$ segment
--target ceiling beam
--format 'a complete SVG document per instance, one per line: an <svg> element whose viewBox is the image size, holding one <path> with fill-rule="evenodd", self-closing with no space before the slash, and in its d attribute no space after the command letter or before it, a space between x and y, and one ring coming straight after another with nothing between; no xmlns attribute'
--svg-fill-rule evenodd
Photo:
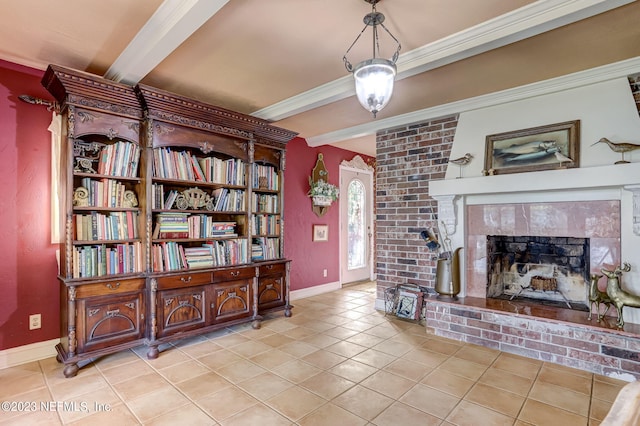
<svg viewBox="0 0 640 426"><path fill-rule="evenodd" d="M141 80L188 38L223 7L230 0L165 0L106 72L104 77L118 82L134 85Z"/></svg>
<svg viewBox="0 0 640 426"><path fill-rule="evenodd" d="M636 0L540 0L529 5L516 10L401 55L397 62L398 73L395 80L399 80L504 46L607 11L635 1ZM351 76L347 74L343 77L281 101L252 113L256 117L272 121L277 121L355 95L355 90Z"/></svg>

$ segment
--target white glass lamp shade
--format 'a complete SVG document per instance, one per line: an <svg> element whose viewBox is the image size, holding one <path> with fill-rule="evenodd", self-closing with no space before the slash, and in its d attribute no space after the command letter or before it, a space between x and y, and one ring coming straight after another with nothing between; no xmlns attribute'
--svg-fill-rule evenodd
<svg viewBox="0 0 640 426"><path fill-rule="evenodd" d="M396 71L396 66L392 61L384 59L369 59L358 64L353 71L355 82L356 96L363 107L373 113L374 116L387 105L391 97L393 90Z"/></svg>

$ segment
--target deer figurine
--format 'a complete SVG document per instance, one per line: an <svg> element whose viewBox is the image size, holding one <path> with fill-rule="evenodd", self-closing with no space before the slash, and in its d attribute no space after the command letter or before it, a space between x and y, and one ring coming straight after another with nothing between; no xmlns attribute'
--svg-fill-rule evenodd
<svg viewBox="0 0 640 426"><path fill-rule="evenodd" d="M600 322L606 314L611 306L612 302L608 295L606 291L599 290L598 285L599 280L603 277L603 275L591 274L590 278L589 297L590 302L588 320L591 320L592 316L592 310L594 303L596 306L597 321ZM604 312L600 314L600 304L604 304L606 308Z"/></svg>
<svg viewBox="0 0 640 426"><path fill-rule="evenodd" d="M611 300L612 304L616 306L618 314L617 326L620 328L624 327L623 312L624 305L625 306L640 308L640 296L631 294L623 290L620 286L620 278L623 272L627 272L631 270L631 268L629 264L625 262L622 267L619 265L612 271L603 268L601 271L607 278L607 294Z"/></svg>

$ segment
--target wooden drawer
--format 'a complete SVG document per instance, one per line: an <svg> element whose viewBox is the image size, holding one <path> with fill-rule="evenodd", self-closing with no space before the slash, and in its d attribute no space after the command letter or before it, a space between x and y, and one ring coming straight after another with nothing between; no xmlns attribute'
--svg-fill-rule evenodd
<svg viewBox="0 0 640 426"><path fill-rule="evenodd" d="M100 283L79 285L76 288L76 295L77 299L114 294L120 294L139 291L145 288L145 279L141 278L134 278L136 279L106 280Z"/></svg>
<svg viewBox="0 0 640 426"><path fill-rule="evenodd" d="M263 265L259 267L259 275L260 277L268 275L280 274L284 273L286 268L284 263L279 263L277 264L273 264Z"/></svg>
<svg viewBox="0 0 640 426"><path fill-rule="evenodd" d="M209 298L210 304L210 318L213 323L218 323L250 316L252 307L252 286L250 281L246 280L233 281L222 283L212 286L208 289L213 295Z"/></svg>
<svg viewBox="0 0 640 426"><path fill-rule="evenodd" d="M159 290L163 289L180 288L189 287L199 285L208 284L212 282L212 272L207 272L205 273L191 273L172 276L160 277L157 280Z"/></svg>
<svg viewBox="0 0 640 426"><path fill-rule="evenodd" d="M237 280L246 279L255 277L255 267L248 266L248 267L235 268L226 270L214 271L214 278L213 282L221 282Z"/></svg>
<svg viewBox="0 0 640 426"><path fill-rule="evenodd" d="M205 324L205 316L206 296L204 287L196 287L194 288L188 288L163 291L159 292L157 303L158 313L158 335L162 337L170 334L201 327Z"/></svg>

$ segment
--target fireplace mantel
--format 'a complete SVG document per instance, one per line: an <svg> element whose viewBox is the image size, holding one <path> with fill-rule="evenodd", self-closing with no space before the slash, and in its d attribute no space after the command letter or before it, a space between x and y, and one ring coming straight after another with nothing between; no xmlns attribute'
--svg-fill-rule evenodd
<svg viewBox="0 0 640 426"><path fill-rule="evenodd" d="M502 175L473 177L457 179L448 179L429 182L429 195L435 198L457 195L482 195L524 192L597 189L617 188L640 183L640 162L623 164L582 168L563 169Z"/></svg>

